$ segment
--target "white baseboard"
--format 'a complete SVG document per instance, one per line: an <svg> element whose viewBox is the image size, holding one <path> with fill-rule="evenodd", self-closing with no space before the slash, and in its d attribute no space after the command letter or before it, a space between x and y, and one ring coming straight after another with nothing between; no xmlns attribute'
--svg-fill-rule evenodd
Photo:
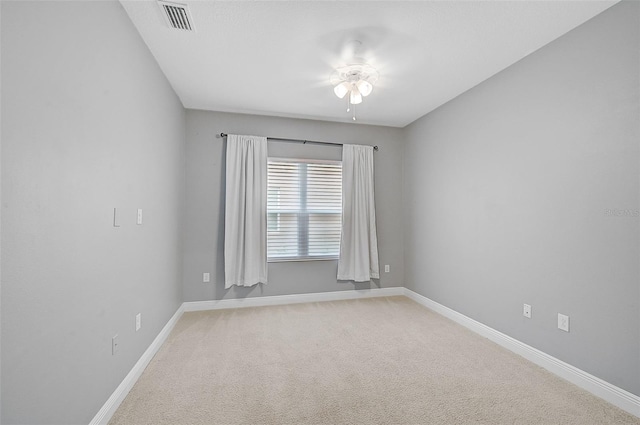
<svg viewBox="0 0 640 425"><path fill-rule="evenodd" d="M629 413L640 417L640 397L607 382L528 345L517 340L434 301L406 288L402 288L404 293L407 297L440 314L464 326L482 336L542 367L562 378L624 410Z"/></svg>
<svg viewBox="0 0 640 425"><path fill-rule="evenodd" d="M500 332L404 287L392 287L361 290L353 290L318 293L217 300L192 302L184 302L155 339L93 419L89 425L106 425L153 357L161 347L183 312L290 304L312 302L331 301L403 295L491 340L509 350L519 355L616 406L640 418L640 397L630 393L605 381Z"/></svg>
<svg viewBox="0 0 640 425"><path fill-rule="evenodd" d="M158 335L136 363L131 370L91 421L89 425L107 425L109 421L154 356L158 351L183 313L183 303L176 312L163 328Z"/></svg>
<svg viewBox="0 0 640 425"><path fill-rule="evenodd" d="M361 290L350 290L318 293L298 294L243 298L239 299L229 299L187 302L183 304L185 312L222 309L231 309L235 308L267 306L300 303L330 301L377 297L393 296L404 295L404 287L390 287L388 288L377 288Z"/></svg>

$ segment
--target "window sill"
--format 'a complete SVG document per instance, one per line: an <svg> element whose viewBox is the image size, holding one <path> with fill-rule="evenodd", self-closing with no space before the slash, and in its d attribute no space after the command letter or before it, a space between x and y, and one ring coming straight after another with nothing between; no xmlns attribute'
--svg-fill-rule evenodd
<svg viewBox="0 0 640 425"><path fill-rule="evenodd" d="M267 260L268 263L272 263L293 262L299 262L322 261L336 261L340 258L336 257L312 257L310 258L271 258Z"/></svg>

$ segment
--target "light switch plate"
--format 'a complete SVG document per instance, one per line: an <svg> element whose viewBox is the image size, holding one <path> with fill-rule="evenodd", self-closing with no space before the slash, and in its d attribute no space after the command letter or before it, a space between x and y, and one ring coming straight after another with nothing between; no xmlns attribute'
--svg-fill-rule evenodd
<svg viewBox="0 0 640 425"><path fill-rule="evenodd" d="M113 211L113 226L116 227L120 227L120 222L118 214L117 208L114 208Z"/></svg>
<svg viewBox="0 0 640 425"><path fill-rule="evenodd" d="M118 336L116 333L116 335L112 337L112 355L116 355L119 349L119 345Z"/></svg>
<svg viewBox="0 0 640 425"><path fill-rule="evenodd" d="M206 272L204 273L203 274L203 282L207 283L210 282L210 273Z"/></svg>
<svg viewBox="0 0 640 425"><path fill-rule="evenodd" d="M137 224L140 225L143 223L143 210L141 209L137 209Z"/></svg>

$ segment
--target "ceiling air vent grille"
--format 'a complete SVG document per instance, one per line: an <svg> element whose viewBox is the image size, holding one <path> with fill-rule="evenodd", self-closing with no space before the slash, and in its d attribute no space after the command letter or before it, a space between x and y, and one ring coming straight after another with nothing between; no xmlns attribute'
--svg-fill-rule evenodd
<svg viewBox="0 0 640 425"><path fill-rule="evenodd" d="M158 3L161 8L167 24L171 28L189 31L194 31L191 15L187 5L163 1L158 1Z"/></svg>

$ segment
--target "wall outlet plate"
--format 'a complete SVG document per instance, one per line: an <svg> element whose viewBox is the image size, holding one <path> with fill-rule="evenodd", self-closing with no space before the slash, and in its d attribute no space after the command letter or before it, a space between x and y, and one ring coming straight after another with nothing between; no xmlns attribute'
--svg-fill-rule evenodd
<svg viewBox="0 0 640 425"><path fill-rule="evenodd" d="M569 332L569 316L558 313L558 329L562 330L566 332Z"/></svg>
<svg viewBox="0 0 640 425"><path fill-rule="evenodd" d="M204 273L203 274L203 282L207 283L210 282L210 273L206 272Z"/></svg>
<svg viewBox="0 0 640 425"><path fill-rule="evenodd" d="M136 333L141 327L141 313L138 313L135 317L135 327Z"/></svg>
<svg viewBox="0 0 640 425"><path fill-rule="evenodd" d="M390 265L385 265L384 268L385 273L389 273L390 271Z"/></svg>
<svg viewBox="0 0 640 425"><path fill-rule="evenodd" d="M531 318L531 305L525 304L523 306L523 315L528 318Z"/></svg>

